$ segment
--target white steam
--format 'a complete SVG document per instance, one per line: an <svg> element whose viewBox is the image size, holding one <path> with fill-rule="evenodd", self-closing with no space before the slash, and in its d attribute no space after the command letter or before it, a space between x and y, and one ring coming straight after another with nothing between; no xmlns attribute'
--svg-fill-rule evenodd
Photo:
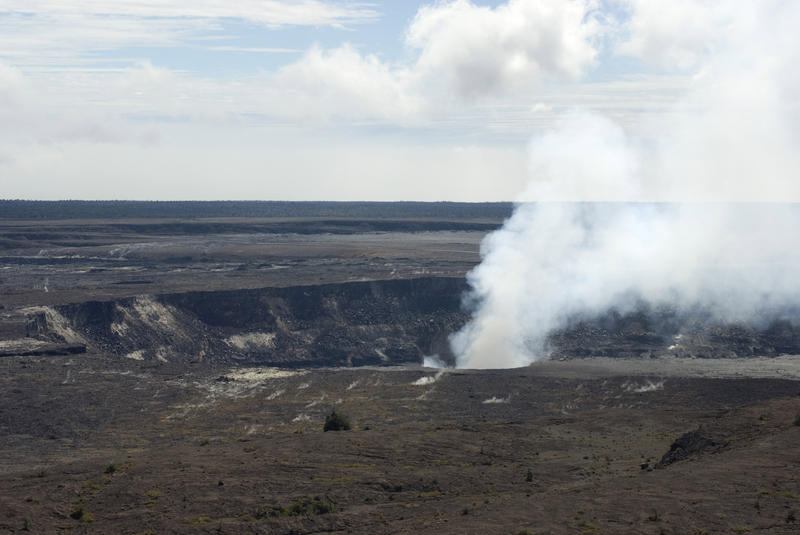
<svg viewBox="0 0 800 535"><path fill-rule="evenodd" d="M734 1L726 5L722 28L708 27L703 47L690 35L676 34L670 44L667 21L650 19L641 2L631 2L630 39L619 48L646 61L658 49L669 53L652 59L656 63L671 61L699 69L692 88L679 106L635 132L628 132L605 117L576 111L566 114L553 130L533 140L531 147L531 182L510 219L481 245L482 263L467 276L472 289L465 300L474 313L470 322L450 339L459 367L482 368L517 367L548 356L547 336L576 315L601 314L609 309L630 310L639 300L681 307L703 306L723 321L750 321L769 311L800 304L800 237L800 207L781 203L800 194L800 110L796 61L800 44L800 8L793 3ZM680 2L699 5L702 13L709 14L704 2Z"/></svg>
<svg viewBox="0 0 800 535"><path fill-rule="evenodd" d="M435 368L440 369L447 368L447 365L443 359L438 355L426 356L423 357L423 367L430 368Z"/></svg>

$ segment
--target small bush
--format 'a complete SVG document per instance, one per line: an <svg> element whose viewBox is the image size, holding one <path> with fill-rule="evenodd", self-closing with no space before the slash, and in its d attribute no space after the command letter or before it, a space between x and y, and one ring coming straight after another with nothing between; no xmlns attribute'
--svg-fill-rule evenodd
<svg viewBox="0 0 800 535"><path fill-rule="evenodd" d="M90 513L84 510L83 505L78 505L72 509L69 515L72 519L79 521L83 523L88 523L94 521L94 516Z"/></svg>
<svg viewBox="0 0 800 535"><path fill-rule="evenodd" d="M336 512L336 509L333 503L318 496L311 498L302 498L291 504L287 507L272 505L268 505L259 509L254 516L258 519L268 517L299 516L308 516L321 515Z"/></svg>
<svg viewBox="0 0 800 535"><path fill-rule="evenodd" d="M212 520L211 518L207 516L200 516L188 522L192 526L203 526L213 521Z"/></svg>
<svg viewBox="0 0 800 535"><path fill-rule="evenodd" d="M302 499L290 505L288 509L289 516L319 515L331 513L335 511L335 508L332 503L323 500L319 497L315 497L310 500L306 499Z"/></svg>
<svg viewBox="0 0 800 535"><path fill-rule="evenodd" d="M323 429L325 432L330 431L346 431L351 429L351 425L347 418L339 414L335 410L326 417L324 427Z"/></svg>

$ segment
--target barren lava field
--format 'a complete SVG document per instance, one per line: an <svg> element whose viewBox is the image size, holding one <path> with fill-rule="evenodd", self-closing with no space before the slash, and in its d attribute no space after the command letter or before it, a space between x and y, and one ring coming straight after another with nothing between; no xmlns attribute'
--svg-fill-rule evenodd
<svg viewBox="0 0 800 535"><path fill-rule="evenodd" d="M680 324L666 312L647 310L578 322L552 337L556 359L509 371L435 370L421 367L423 356L437 354L448 361L447 336L468 320L460 305L465 273L479 261L479 240L502 222L502 206L307 206L289 215L266 205L244 215L220 209L193 217L161 213L60 213L47 205L6 205L0 235L0 533L351 533L646 534L800 533L800 337L791 318L755 330L739 326L703 326L693 317ZM350 419L349 431L323 432L324 418L334 410Z"/></svg>

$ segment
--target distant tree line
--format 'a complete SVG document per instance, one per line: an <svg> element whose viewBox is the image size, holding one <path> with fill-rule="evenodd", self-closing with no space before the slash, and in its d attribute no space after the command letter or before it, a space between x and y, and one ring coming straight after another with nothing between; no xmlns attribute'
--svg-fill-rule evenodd
<svg viewBox="0 0 800 535"><path fill-rule="evenodd" d="M39 219L44 220L65 219L176 218L240 217L329 217L387 219L422 218L470 219L502 219L511 215L513 204L509 202L468 203L462 202L323 202L255 201L91 201L75 200L53 201L0 200L0 219Z"/></svg>

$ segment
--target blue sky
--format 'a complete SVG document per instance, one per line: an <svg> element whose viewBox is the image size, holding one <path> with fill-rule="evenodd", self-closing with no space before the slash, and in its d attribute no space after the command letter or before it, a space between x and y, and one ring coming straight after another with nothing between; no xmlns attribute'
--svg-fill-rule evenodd
<svg viewBox="0 0 800 535"><path fill-rule="evenodd" d="M530 188L530 142L557 127L564 115L578 111L602 115L635 140L645 143L654 123L675 112L730 43L729 29L752 16L752 1L734 0L723 5L707 0L514 0L487 2L462 0L370 2L323 0L0 0L0 197L44 198L237 199L510 200ZM770 17L780 2L766 1Z"/></svg>

